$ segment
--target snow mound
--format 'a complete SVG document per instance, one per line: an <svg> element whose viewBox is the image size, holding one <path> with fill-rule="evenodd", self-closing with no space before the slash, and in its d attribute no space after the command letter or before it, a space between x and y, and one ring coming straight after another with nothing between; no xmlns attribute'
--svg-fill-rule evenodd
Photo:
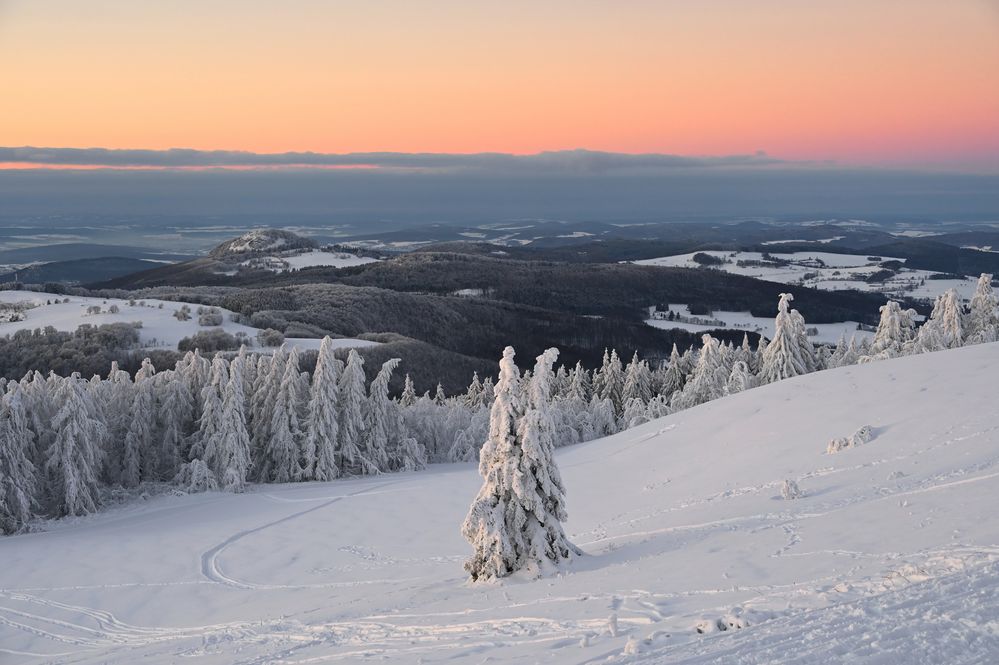
<svg viewBox="0 0 999 665"><path fill-rule="evenodd" d="M245 494L158 495L94 515L47 524L48 531L0 539L0 662L37 663L58 659L76 663L388 662L635 663L994 663L999 646L999 523L993 511L999 486L999 417L994 394L999 344L986 344L815 373L738 393L601 440L561 449L556 454L567 494L567 535L584 551L559 575L539 580L469 585L461 564L471 552L458 529L482 481L473 464L441 465L426 471L335 482L251 487ZM828 457L814 442L830 440L857 423L877 423L877 443ZM808 490L792 502L777 498L786 479Z"/></svg>

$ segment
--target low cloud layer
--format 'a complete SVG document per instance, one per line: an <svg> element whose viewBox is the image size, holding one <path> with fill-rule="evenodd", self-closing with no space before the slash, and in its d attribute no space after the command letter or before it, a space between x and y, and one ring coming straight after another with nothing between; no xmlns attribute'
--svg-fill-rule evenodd
<svg viewBox="0 0 999 665"><path fill-rule="evenodd" d="M0 147L0 162L40 166L86 166L110 168L248 168L371 167L385 169L499 172L524 171L557 173L596 173L653 171L692 168L697 169L727 167L761 167L788 163L760 152L756 154L707 157L660 154L629 154L581 150L544 152L530 155L516 155L501 153L451 154L447 153L399 153L389 152L340 154L308 152L260 153L237 151L206 151L186 149L154 150L116 150L100 148L66 148Z"/></svg>

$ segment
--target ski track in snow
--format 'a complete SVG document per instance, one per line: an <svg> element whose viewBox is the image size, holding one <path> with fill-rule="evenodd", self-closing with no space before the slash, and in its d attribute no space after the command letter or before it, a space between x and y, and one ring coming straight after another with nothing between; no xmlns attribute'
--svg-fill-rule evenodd
<svg viewBox="0 0 999 665"><path fill-rule="evenodd" d="M371 505L403 506L464 475L427 473L367 482L354 492L335 492L345 486L312 484L256 491L237 497L207 496L196 502L93 517L43 533L8 539L56 547L97 527L122 534L141 525L191 518L193 508L222 510L230 503L254 511L251 497L262 499L260 521L190 553L200 562L196 578L43 585L0 574L0 663L174 663L305 664L368 661L414 662L699 663L793 663L877 661L894 664L910 662L916 653L926 663L991 663L999 657L999 538L986 535L968 540L956 528L950 540L904 539L941 526L936 512L958 498L970 511L999 486L999 448L995 411L984 408L900 448L896 421L871 422L877 434L867 445L826 456L824 436L807 440L809 465L774 469L770 478L733 473L723 485L678 487L683 474L648 473L634 490L652 498L642 504L609 501L607 511L579 525L572 537L589 554L558 579L469 587L462 584L460 556L450 544L398 557L392 539L375 542L330 538L329 562L311 572L336 573L348 579L284 585L250 581L233 561L253 561L249 538L296 525L315 529L315 514L340 503L331 518ZM146 589L151 593L229 593L228 605L277 603L275 611L256 611L257 618L180 626L141 626L104 594L137 594ZM593 474L596 464L643 458L641 452L687 436L699 411L695 409L605 442L584 444L566 452L569 473ZM655 579L627 576L629 570L689 548L713 557L720 546L732 552L734 566L706 577L694 562L690 583L671 589ZM850 524L859 511L895 515L907 526L874 552L850 541L821 540L821 525ZM803 571L752 584L753 575L730 580L729 575L787 563ZM784 477L800 482L805 497L785 502L777 495ZM353 570L376 570L376 578L349 577ZM990 507L978 519L986 528L992 516ZM282 547L280 535L259 542ZM609 629L609 615L616 616L617 631ZM858 423L841 423L844 435ZM753 390L731 401L750 400ZM89 598L87 604L62 598ZM90 605L116 606L115 612Z"/></svg>

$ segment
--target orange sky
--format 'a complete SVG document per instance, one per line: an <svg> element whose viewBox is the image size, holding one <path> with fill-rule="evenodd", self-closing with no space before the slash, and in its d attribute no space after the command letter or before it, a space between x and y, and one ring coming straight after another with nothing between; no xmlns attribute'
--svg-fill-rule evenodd
<svg viewBox="0 0 999 665"><path fill-rule="evenodd" d="M0 146L228 149L258 151L529 152L578 148L614 151L689 154L738 154L761 150L788 159L832 159L847 163L945 166L999 171L999 4L993 0L806 1L802 0L504 0L355 0L175 0L167 3L124 0L0 0Z"/></svg>

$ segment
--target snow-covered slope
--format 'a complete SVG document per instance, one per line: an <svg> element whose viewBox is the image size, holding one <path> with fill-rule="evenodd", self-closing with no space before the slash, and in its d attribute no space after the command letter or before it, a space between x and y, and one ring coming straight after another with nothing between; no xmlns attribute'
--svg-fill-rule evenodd
<svg viewBox="0 0 999 665"><path fill-rule="evenodd" d="M0 539L0 660L4 663L250 663L463 662L838 663L993 663L999 652L999 522L994 515L999 483L999 416L994 391L999 345L991 344L816 373L720 399L611 437L558 451L571 514L566 531L586 553L557 578L468 587L460 564L469 551L458 527L481 481L472 465L442 466L429 471L323 484L269 485L241 495L161 496L76 520L53 523L50 531ZM868 444L826 455L829 439L848 436L865 424L874 429ZM783 480L795 480L805 495L795 500L780 499Z"/></svg>

